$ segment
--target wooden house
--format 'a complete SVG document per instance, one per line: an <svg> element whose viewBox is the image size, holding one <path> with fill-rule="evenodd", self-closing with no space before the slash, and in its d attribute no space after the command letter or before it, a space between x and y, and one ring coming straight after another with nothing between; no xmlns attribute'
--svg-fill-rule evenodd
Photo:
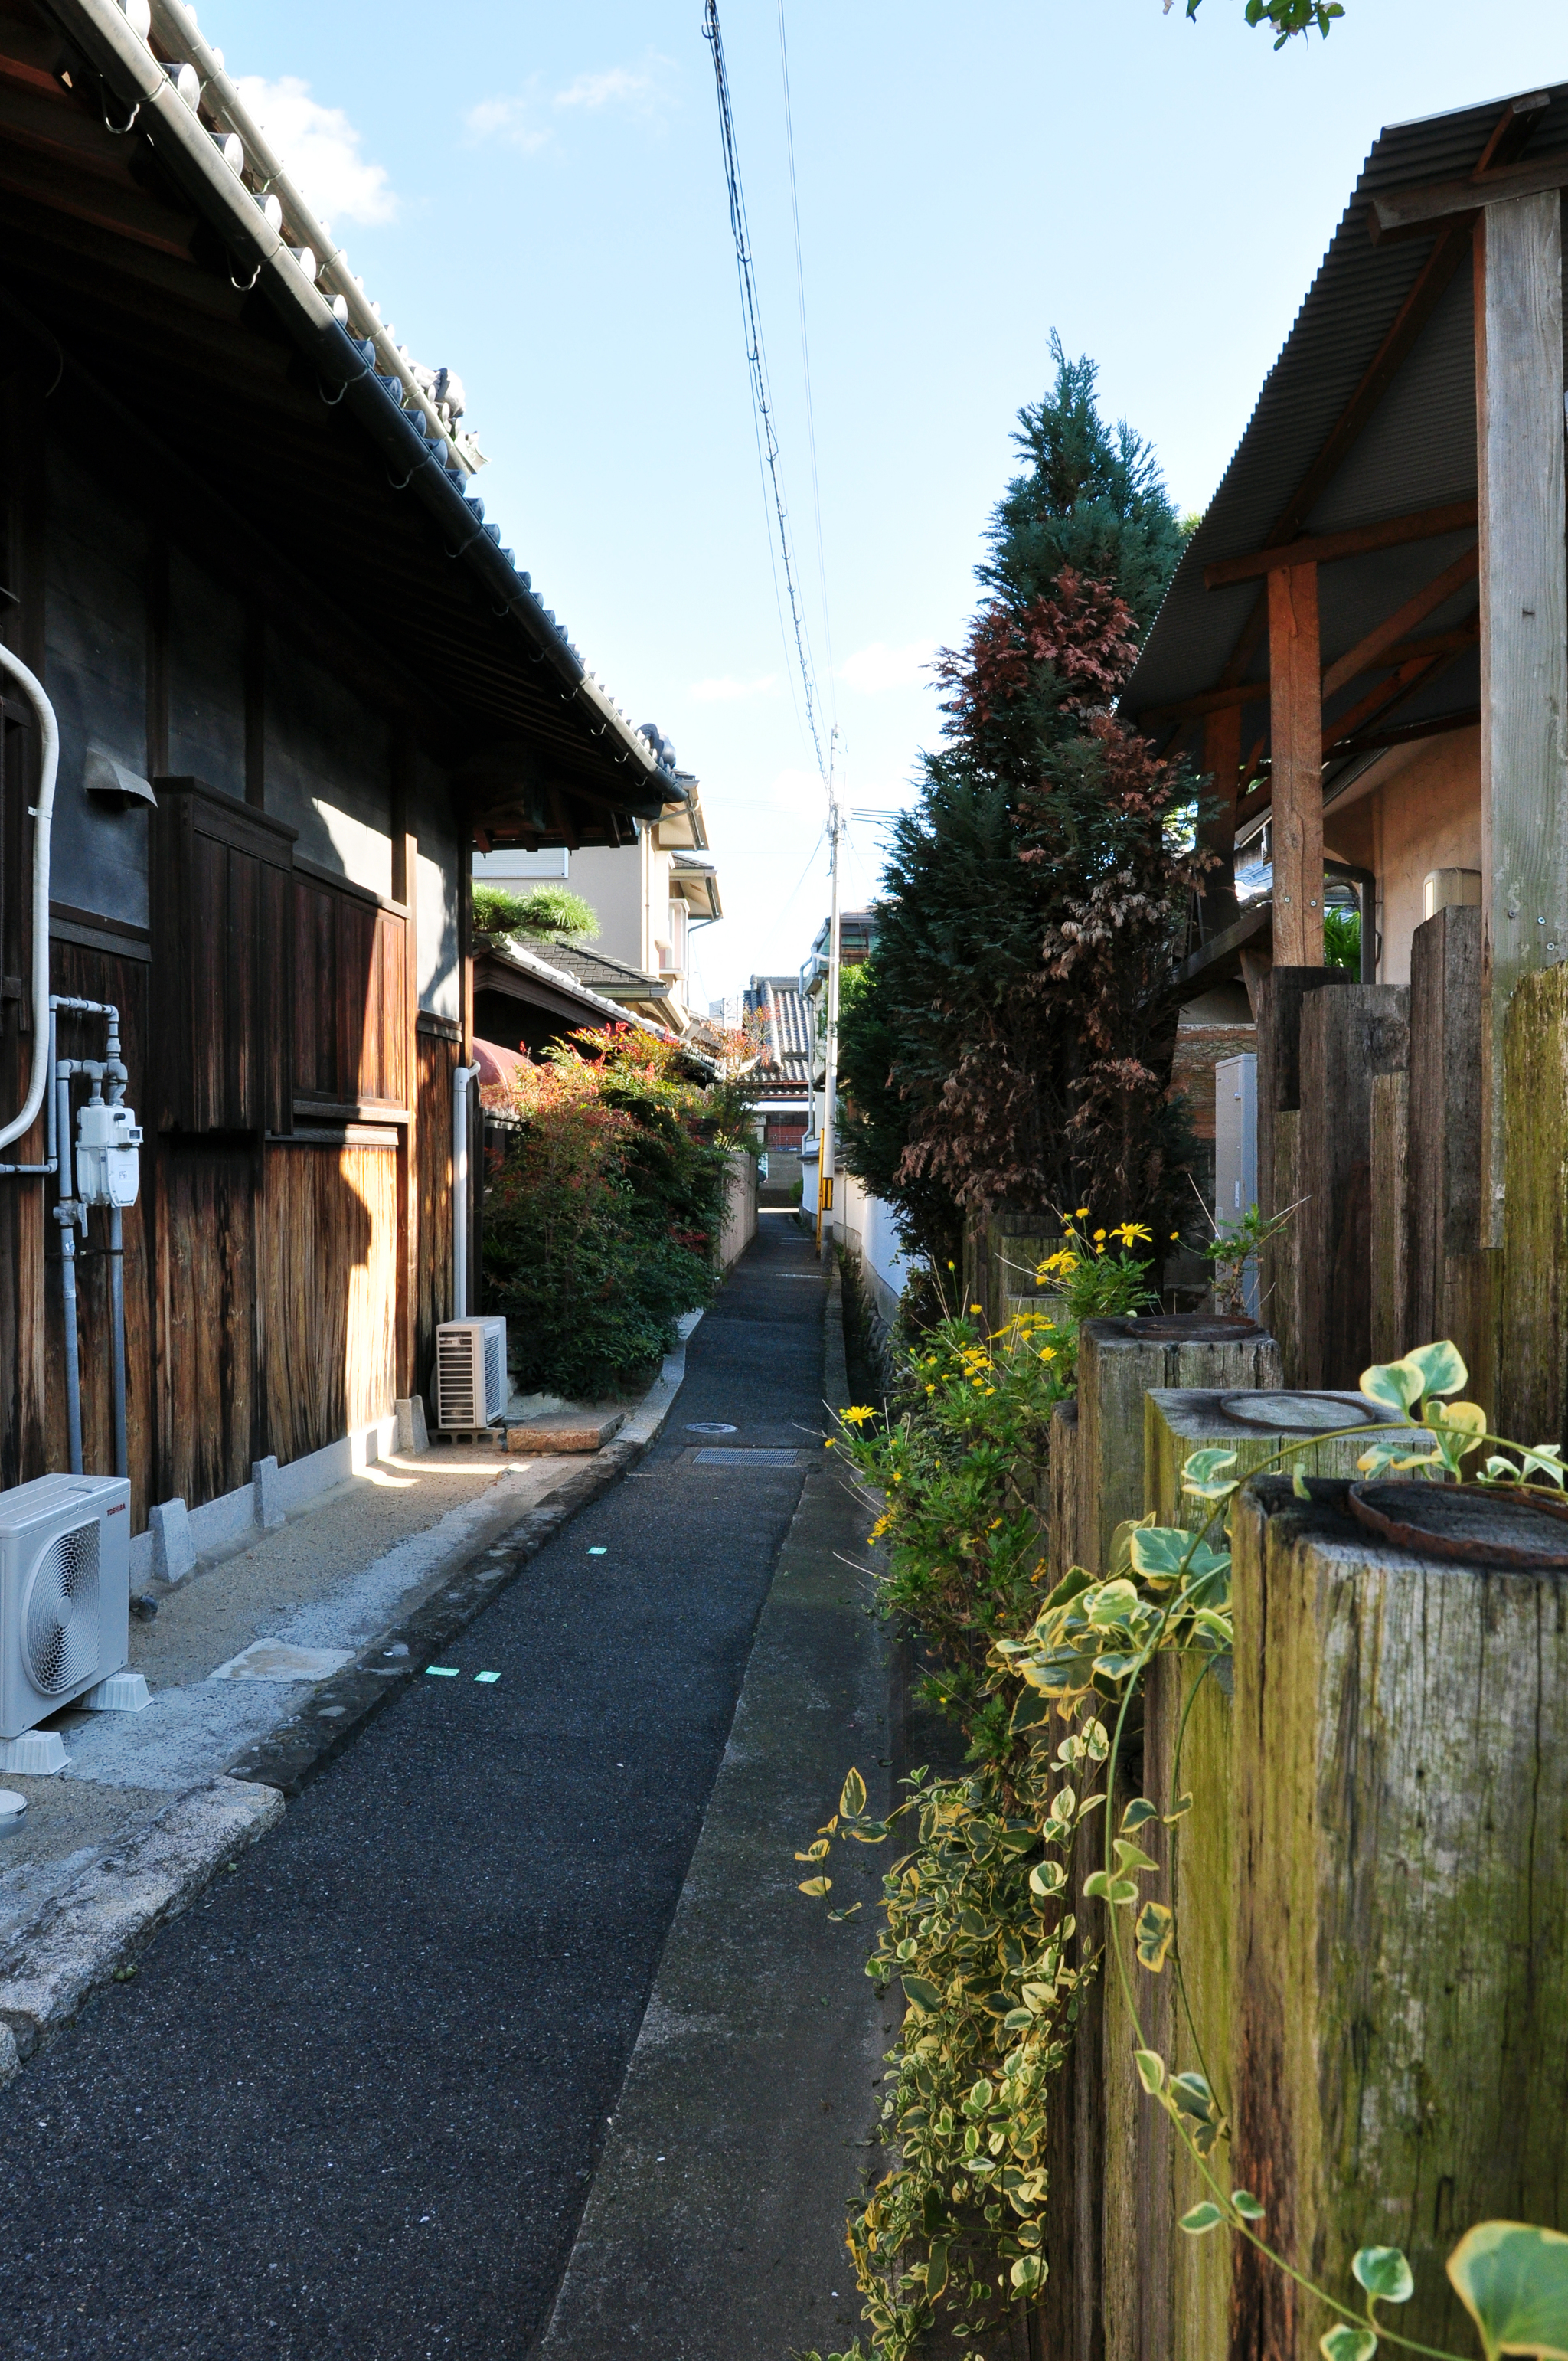
<svg viewBox="0 0 1568 2361"><path fill-rule="evenodd" d="M435 1326L453 1308L454 1080L473 1038L467 891L473 845L619 845L686 802L654 745L615 707L487 522L470 478L478 457L450 380L411 364L269 148L190 10L162 0L0 0L0 636L41 685L59 727L59 770L49 839L48 989L118 1009L128 1101L144 1130L138 1197L124 1217L126 1455L138 1532L152 1503L242 1495L258 1459L291 1463L389 1440L396 1406L428 1391ZM56 1180L13 1170L0 1176L0 1487L67 1465ZM0 801L0 1126L24 1107L43 1038L32 987L41 712L11 675L5 682ZM115 1455L104 1224L94 1215L79 1246L83 1458L110 1473ZM103 1058L102 1019L60 1013L60 1056ZM42 1119L0 1155L36 1167L48 1147Z"/></svg>
<svg viewBox="0 0 1568 2361"><path fill-rule="evenodd" d="M1293 1383L1352 1384L1366 1359L1447 1333L1462 1344L1481 1398L1546 1437L1563 1430L1561 994L1568 947L1568 605L1564 564L1564 406L1562 190L1568 185L1568 84L1382 132L1229 468L1183 558L1123 700L1123 711L1209 780L1212 869L1179 982L1189 1000L1245 981L1257 1022L1259 1196L1265 1212L1299 1208L1269 1265L1269 1308ZM1360 907L1359 973L1323 964L1324 907L1331 896Z"/></svg>

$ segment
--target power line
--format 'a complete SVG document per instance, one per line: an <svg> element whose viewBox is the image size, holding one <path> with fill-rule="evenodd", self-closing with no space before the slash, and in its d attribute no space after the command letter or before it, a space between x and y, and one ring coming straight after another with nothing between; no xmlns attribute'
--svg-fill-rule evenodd
<svg viewBox="0 0 1568 2361"><path fill-rule="evenodd" d="M828 668L828 699L836 720L836 686L827 578L811 373L788 60L784 0L778 0L778 27L794 239L808 451L810 466L823 630Z"/></svg>
<svg viewBox="0 0 1568 2361"><path fill-rule="evenodd" d="M826 783L828 774L818 720L817 688L789 536L779 462L780 449L773 421L760 320L760 313L717 0L705 0L705 37L712 49L732 233L734 238L751 379L763 456L771 485L796 652L806 699L807 720L819 774Z"/></svg>

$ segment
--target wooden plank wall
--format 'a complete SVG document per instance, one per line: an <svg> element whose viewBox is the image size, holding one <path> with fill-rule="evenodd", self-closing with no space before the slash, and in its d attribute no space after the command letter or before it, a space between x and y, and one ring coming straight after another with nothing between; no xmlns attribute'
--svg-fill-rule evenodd
<svg viewBox="0 0 1568 2361"><path fill-rule="evenodd" d="M436 1324L450 1316L452 1308L452 1075L461 1055L455 1027L422 1015L415 1038L418 1075L415 1153L418 1197L421 1208L415 1336L414 1390L428 1396L433 1374Z"/></svg>
<svg viewBox="0 0 1568 2361"><path fill-rule="evenodd" d="M283 1464L389 1413L395 1395L394 1328L397 1213L397 1137L389 1133L378 1142L362 1138L340 1148L271 1142L266 1151L258 1210L258 1325L265 1350L264 1411L269 1447Z"/></svg>
<svg viewBox="0 0 1568 2361"><path fill-rule="evenodd" d="M404 950L405 919L366 895L295 873L292 887L295 1005L294 1083L296 1097L339 1105L406 1109L409 1069L408 965Z"/></svg>

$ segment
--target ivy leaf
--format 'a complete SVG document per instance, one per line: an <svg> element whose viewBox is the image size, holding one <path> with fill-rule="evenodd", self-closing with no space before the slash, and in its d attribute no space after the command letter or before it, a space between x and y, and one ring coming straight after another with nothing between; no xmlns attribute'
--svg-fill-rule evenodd
<svg viewBox="0 0 1568 2361"><path fill-rule="evenodd" d="M1260 2222L1266 2218L1266 2210L1255 2196L1246 2191L1239 2189L1232 2191L1232 2203L1236 2213L1248 2221Z"/></svg>
<svg viewBox="0 0 1568 2361"><path fill-rule="evenodd" d="M1147 2095L1157 2096L1163 2088L1166 2072L1165 2062L1157 2053L1144 2048L1134 2051L1134 2060L1143 2089Z"/></svg>
<svg viewBox="0 0 1568 2361"><path fill-rule="evenodd" d="M1216 1448L1205 1448L1190 1455L1183 1466L1182 1490L1196 1497L1212 1499L1222 1498L1234 1488L1234 1479L1223 1477L1222 1471L1234 1468L1237 1455Z"/></svg>
<svg viewBox="0 0 1568 2361"><path fill-rule="evenodd" d="M807 1862L818 1861L828 1856L830 1849L828 1840L825 1839L816 1839L806 1851L795 1853L795 1858L797 1861Z"/></svg>
<svg viewBox="0 0 1568 2361"><path fill-rule="evenodd" d="M942 2293L947 2284L948 2272L948 2241L939 2240L932 2244L926 2268L926 2293L928 2300L934 2300Z"/></svg>
<svg viewBox="0 0 1568 2361"><path fill-rule="evenodd" d="M1135 1571L1146 1579L1171 1581L1180 1577L1193 1545L1193 1536L1185 1530L1139 1526L1132 1531L1130 1537L1130 1560Z"/></svg>
<svg viewBox="0 0 1568 2361"><path fill-rule="evenodd" d="M1211 2202L1205 2201L1192 2208L1180 2217L1179 2226L1184 2233L1193 2236L1202 2235L1223 2223L1224 2217L1220 2208Z"/></svg>
<svg viewBox="0 0 1568 2361"><path fill-rule="evenodd" d="M1040 1897L1049 1897L1058 1894L1066 1887L1066 1874L1062 1865L1054 1861L1046 1861L1036 1865L1029 1872L1029 1884L1032 1891Z"/></svg>
<svg viewBox="0 0 1568 2361"><path fill-rule="evenodd" d="M1112 1879L1104 1870L1093 1872L1086 1880L1084 1890L1087 1896L1107 1900L1114 1906L1123 1906L1138 1899L1138 1888L1130 1879Z"/></svg>
<svg viewBox="0 0 1568 2361"><path fill-rule="evenodd" d="M864 1811L867 1793L863 1780L856 1768L851 1768L843 1783L839 1807L839 1815L846 1819L856 1818Z"/></svg>
<svg viewBox="0 0 1568 2361"><path fill-rule="evenodd" d="M1010 2277L1013 2287L1025 2295L1035 2292L1044 2278L1044 2263L1037 2255L1029 2254L1018 2257L1011 2266Z"/></svg>
<svg viewBox="0 0 1568 2361"><path fill-rule="evenodd" d="M1174 1933L1173 1915L1169 1908L1151 1900L1146 1903L1135 1923L1135 1930L1138 1960L1148 1971L1158 1973L1163 1968Z"/></svg>
<svg viewBox="0 0 1568 2361"><path fill-rule="evenodd" d="M800 1883L798 1890L811 1898L817 1898L827 1894L831 1888L832 1879L823 1876L817 1876Z"/></svg>
<svg viewBox="0 0 1568 2361"><path fill-rule="evenodd" d="M1414 2293L1414 2282L1409 2263L1403 2252L1396 2247L1373 2246L1360 2249L1353 2258L1352 2272L1356 2280L1368 2293L1378 2300L1395 2302L1407 2302Z"/></svg>
<svg viewBox="0 0 1568 2361"><path fill-rule="evenodd" d="M1375 1365L1362 1371L1359 1383L1361 1392L1382 1406L1406 1416L1428 1389L1424 1374L1410 1356L1387 1365Z"/></svg>
<svg viewBox="0 0 1568 2361"><path fill-rule="evenodd" d="M1320 2351L1325 2361L1371 2361L1377 2349L1378 2338L1373 2330L1342 2322L1320 2338Z"/></svg>
<svg viewBox="0 0 1568 2361"><path fill-rule="evenodd" d="M1468 1372L1464 1361L1452 1342L1445 1340L1415 1348L1405 1356L1404 1366L1413 1367L1420 1375L1422 1394L1453 1395L1467 1383Z"/></svg>
<svg viewBox="0 0 1568 2361"><path fill-rule="evenodd" d="M845 1907L828 1912L827 1916L831 1923L839 1923L850 1918L859 1912L862 1905L858 1901Z"/></svg>
<svg viewBox="0 0 1568 2361"><path fill-rule="evenodd" d="M1157 1872L1157 1864L1137 1846L1124 1839L1115 1839L1113 1842L1116 1872L1121 1875Z"/></svg>
<svg viewBox="0 0 1568 2361"><path fill-rule="evenodd" d="M1160 1817L1155 1805L1143 1796L1132 1800L1125 1808L1121 1824L1124 1834L1131 1835L1143 1825Z"/></svg>
<svg viewBox="0 0 1568 2361"><path fill-rule="evenodd" d="M933 1983L918 1976L905 1974L901 1980L906 1998L912 2005L923 2013L934 2012L941 2004L941 1993Z"/></svg>
<svg viewBox="0 0 1568 2361"><path fill-rule="evenodd" d="M1552 2357L1553 2361L1568 2356L1568 2236L1550 2229L1504 2221L1490 2221L1473 2227L1447 2260L1447 2275L1480 2333L1487 2361L1506 2353Z"/></svg>

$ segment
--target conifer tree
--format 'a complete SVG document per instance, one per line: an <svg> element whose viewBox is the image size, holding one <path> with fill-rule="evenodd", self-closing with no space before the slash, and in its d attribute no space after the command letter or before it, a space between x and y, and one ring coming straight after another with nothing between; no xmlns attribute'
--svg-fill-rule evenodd
<svg viewBox="0 0 1568 2361"><path fill-rule="evenodd" d="M953 1254L963 1214L1007 1204L1042 1213L1089 1204L1107 1220L1164 1214L1185 1173L1184 1121L1165 1101L1175 1019L1168 991L1171 950L1193 879L1192 783L1117 720L1112 708L1182 547L1183 533L1149 447L1124 424L1108 428L1097 409L1093 363L1069 359L1057 339L1052 391L1021 413L1016 440L1025 461L994 512L980 580L987 594L962 650L941 655L946 743L924 758L921 801L896 827L872 967L844 1018L841 1049L847 1160L900 1209L910 1241L942 1260Z"/></svg>

